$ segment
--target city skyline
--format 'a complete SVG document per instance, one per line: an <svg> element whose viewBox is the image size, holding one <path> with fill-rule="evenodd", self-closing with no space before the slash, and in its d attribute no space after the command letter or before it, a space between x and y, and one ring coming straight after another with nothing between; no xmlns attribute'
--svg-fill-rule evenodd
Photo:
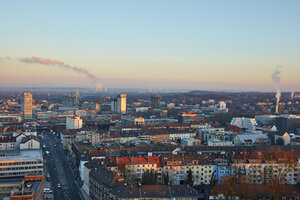
<svg viewBox="0 0 300 200"><path fill-rule="evenodd" d="M2 87L56 87L64 86L71 87L95 87L95 83L86 76L69 70L62 69L55 65L47 66L41 64L20 62L22 58L40 57L45 59L60 60L68 65L86 69L98 78L104 87L111 88L154 88L217 90L260 91L274 92L275 88L272 81L271 76L277 66L282 65L280 87L282 91L299 91L300 60L297 54L300 50L299 28L297 24L300 18L298 10L299 2L295 1L284 2L280 1L258 1L246 2L228 1L224 3L197 1L182 2L178 1L133 1L113 3L104 2L78 3L70 2L44 3L33 1L15 3L3 2L0 11L1 21L3 25L0 35L0 68L2 72L0 76L0 83Z"/></svg>

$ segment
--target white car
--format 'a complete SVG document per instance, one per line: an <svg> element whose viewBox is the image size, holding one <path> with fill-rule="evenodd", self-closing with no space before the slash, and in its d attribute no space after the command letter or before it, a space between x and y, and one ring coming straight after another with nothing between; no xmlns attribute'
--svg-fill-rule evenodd
<svg viewBox="0 0 300 200"><path fill-rule="evenodd" d="M53 193L52 192L52 190L48 188L44 188L44 193L49 194Z"/></svg>
<svg viewBox="0 0 300 200"><path fill-rule="evenodd" d="M61 189L61 184L59 182L57 185L58 190L60 187Z"/></svg>

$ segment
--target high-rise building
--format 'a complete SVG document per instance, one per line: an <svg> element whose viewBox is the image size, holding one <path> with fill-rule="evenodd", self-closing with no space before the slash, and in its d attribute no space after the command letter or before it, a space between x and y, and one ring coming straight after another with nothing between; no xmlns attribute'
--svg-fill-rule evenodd
<svg viewBox="0 0 300 200"><path fill-rule="evenodd" d="M111 112L114 113L118 113L117 106L117 99L112 99L111 102Z"/></svg>
<svg viewBox="0 0 300 200"><path fill-rule="evenodd" d="M160 106L160 95L152 95L151 98L151 102L152 108L159 108Z"/></svg>
<svg viewBox="0 0 300 200"><path fill-rule="evenodd" d="M120 94L117 99L118 110L120 114L125 114L127 110L127 106L126 108L127 102L127 95L125 94Z"/></svg>
<svg viewBox="0 0 300 200"><path fill-rule="evenodd" d="M32 101L33 103L32 95L29 91L25 91L22 93L21 100L21 109L23 113L23 119L31 119L32 117Z"/></svg>
<svg viewBox="0 0 300 200"><path fill-rule="evenodd" d="M111 104L111 109L112 113L125 114L127 110L127 95L125 94L121 94L119 95L118 95L117 99L112 99Z"/></svg>

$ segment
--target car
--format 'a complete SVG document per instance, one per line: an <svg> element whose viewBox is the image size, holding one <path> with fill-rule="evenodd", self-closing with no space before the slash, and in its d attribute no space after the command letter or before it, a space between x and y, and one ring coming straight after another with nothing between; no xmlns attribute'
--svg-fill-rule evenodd
<svg viewBox="0 0 300 200"><path fill-rule="evenodd" d="M51 192L53 191L49 188L44 188L44 193L49 194L53 193Z"/></svg>
<svg viewBox="0 0 300 200"><path fill-rule="evenodd" d="M49 181L50 181L50 174L47 174L46 176L46 180Z"/></svg>
<svg viewBox="0 0 300 200"><path fill-rule="evenodd" d="M61 184L59 182L57 185L57 188L61 188Z"/></svg>

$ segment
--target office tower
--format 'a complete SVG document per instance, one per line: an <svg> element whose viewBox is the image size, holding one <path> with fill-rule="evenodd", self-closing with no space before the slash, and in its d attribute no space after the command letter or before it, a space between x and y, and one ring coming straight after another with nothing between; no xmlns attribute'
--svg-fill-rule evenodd
<svg viewBox="0 0 300 200"><path fill-rule="evenodd" d="M21 107L23 114L23 119L31 119L32 117L32 101L33 103L32 95L29 91L25 91L22 93L21 100Z"/></svg>
<svg viewBox="0 0 300 200"><path fill-rule="evenodd" d="M160 95L152 95L151 98L151 102L152 108L159 108L160 106Z"/></svg>
<svg viewBox="0 0 300 200"><path fill-rule="evenodd" d="M118 112L121 114L125 114L127 109L126 106L127 99L127 95L125 94L120 94L117 99Z"/></svg>
<svg viewBox="0 0 300 200"><path fill-rule="evenodd" d="M118 95L117 99L112 99L111 102L111 111L112 113L125 114L126 112L126 103L127 95L125 94L122 94Z"/></svg>

